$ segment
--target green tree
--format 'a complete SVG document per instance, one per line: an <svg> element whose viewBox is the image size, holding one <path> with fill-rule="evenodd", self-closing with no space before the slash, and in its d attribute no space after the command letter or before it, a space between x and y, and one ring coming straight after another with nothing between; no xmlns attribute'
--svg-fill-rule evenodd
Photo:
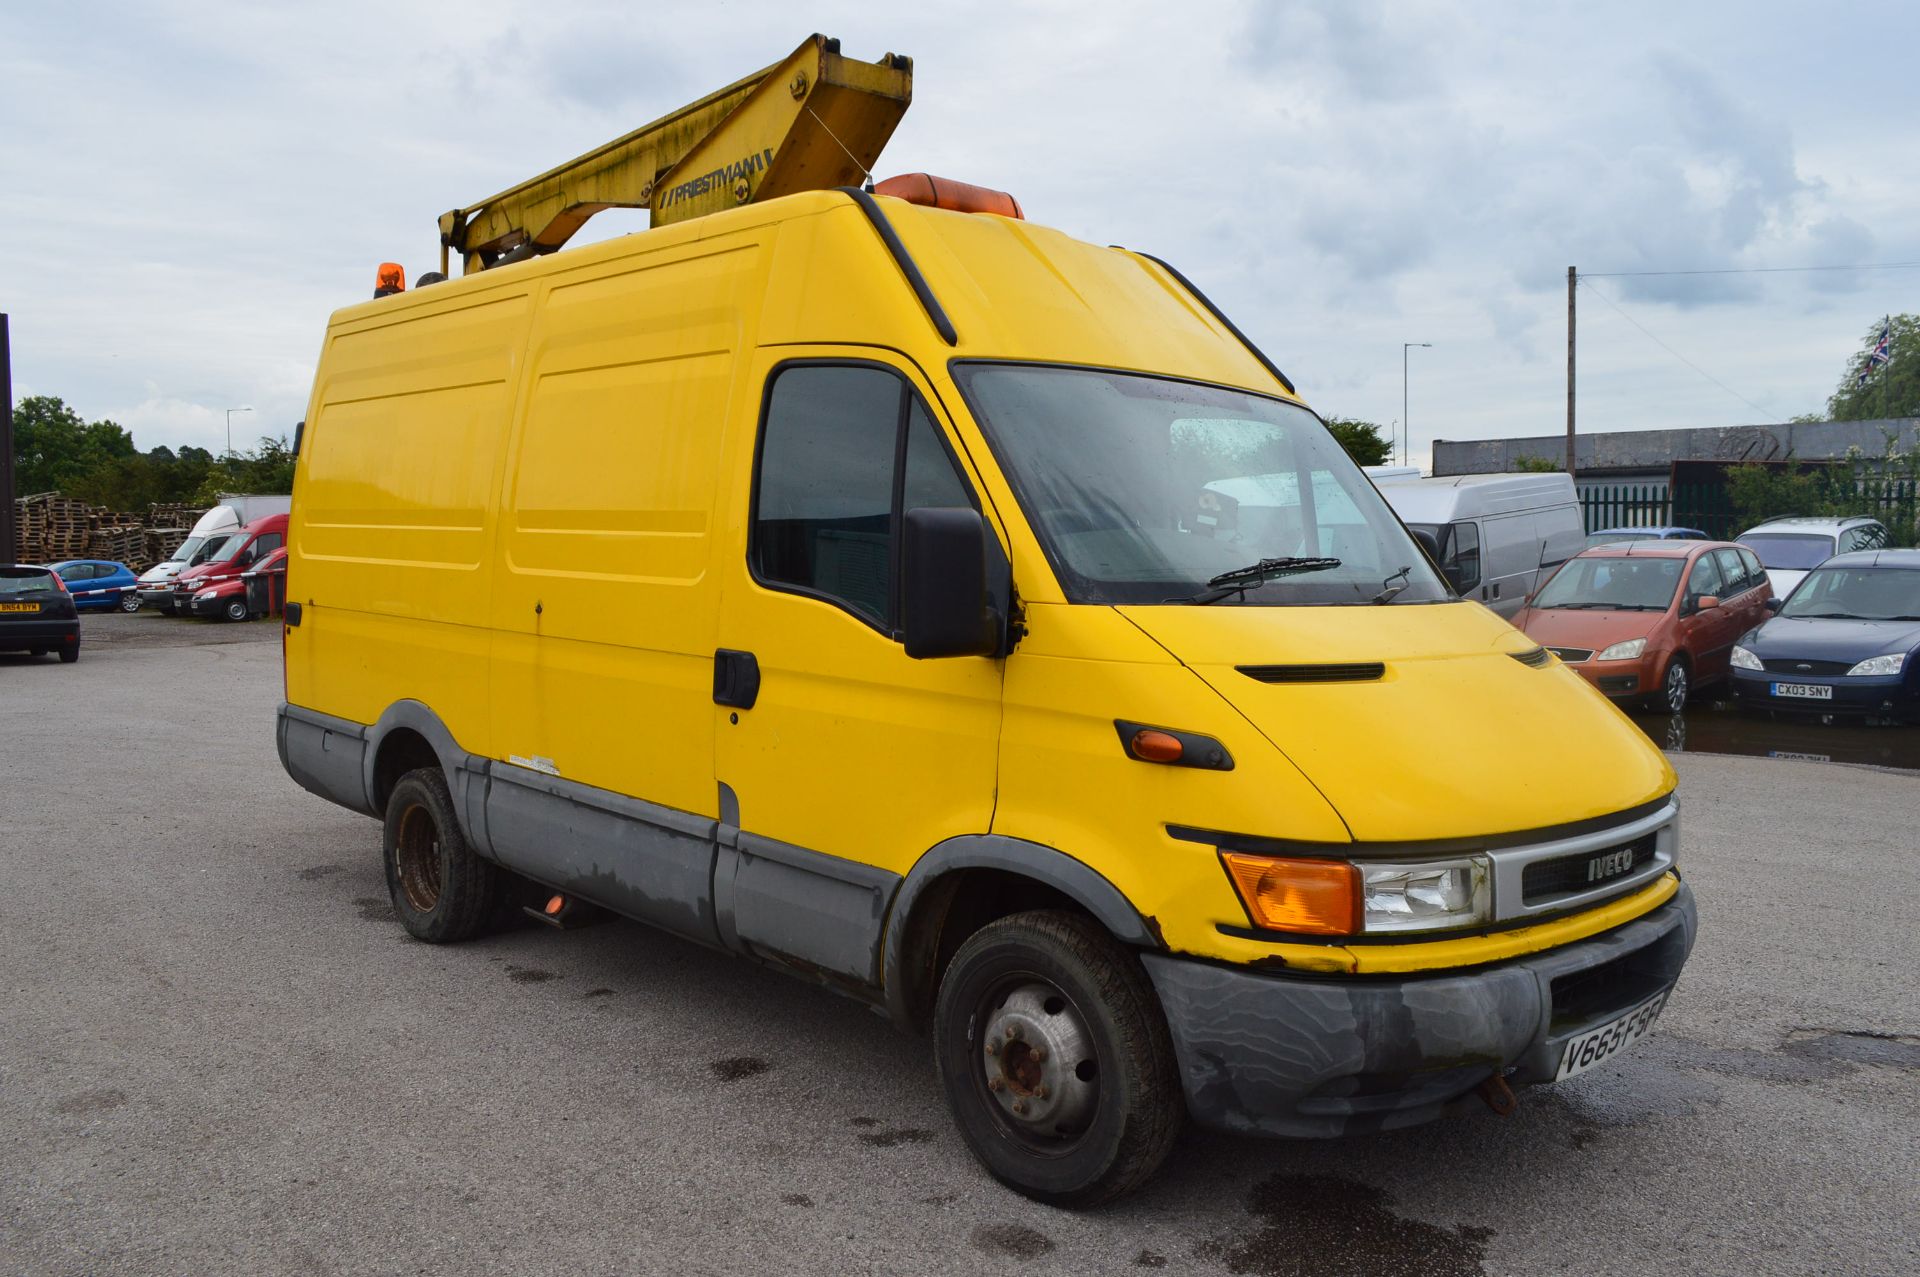
<svg viewBox="0 0 1920 1277"><path fill-rule="evenodd" d="M1324 420L1330 432L1357 464L1364 465L1383 465L1391 458L1391 445L1380 426L1374 423L1345 417L1329 417Z"/></svg>
<svg viewBox="0 0 1920 1277"><path fill-rule="evenodd" d="M60 399L52 396L28 396L17 404L13 411L16 494L23 495L66 489L85 473L86 422Z"/></svg>
<svg viewBox="0 0 1920 1277"><path fill-rule="evenodd" d="M1565 468L1562 461L1530 454L1517 457L1513 464L1513 470L1517 472L1540 473L1559 473Z"/></svg>
<svg viewBox="0 0 1920 1277"><path fill-rule="evenodd" d="M1836 390L1827 402L1828 417L1833 420L1856 421L1920 415L1920 315L1902 314L1891 316L1890 362L1871 370L1862 385L1859 377L1871 352L1875 349L1888 317L1875 318L1864 338L1859 352L1850 358Z"/></svg>

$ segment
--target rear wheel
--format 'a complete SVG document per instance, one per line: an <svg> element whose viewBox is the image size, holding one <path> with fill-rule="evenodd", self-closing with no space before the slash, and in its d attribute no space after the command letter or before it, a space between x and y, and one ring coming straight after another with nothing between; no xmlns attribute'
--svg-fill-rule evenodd
<svg viewBox="0 0 1920 1277"><path fill-rule="evenodd" d="M949 1106L967 1144L994 1177L1027 1197L1059 1206L1089 1207L1121 1195L1146 1182L1171 1150L1185 1113L1170 1036L1148 979L1136 956L1083 915L1045 910L1015 915L986 926L963 944L942 978L935 1010L935 1050Z"/></svg>
<svg viewBox="0 0 1920 1277"><path fill-rule="evenodd" d="M78 640L72 643L62 645L59 651L59 658L62 663L76 663L80 656Z"/></svg>
<svg viewBox="0 0 1920 1277"><path fill-rule="evenodd" d="M393 906L404 927L416 938L433 944L465 940L485 930L496 918L504 878L498 869L472 852L455 817L452 797L443 773L438 768L422 768L408 773L397 782L387 804L383 840L385 871Z"/></svg>
<svg viewBox="0 0 1920 1277"><path fill-rule="evenodd" d="M130 614L140 610L141 601L137 593L128 590L121 596L119 607L122 612Z"/></svg>

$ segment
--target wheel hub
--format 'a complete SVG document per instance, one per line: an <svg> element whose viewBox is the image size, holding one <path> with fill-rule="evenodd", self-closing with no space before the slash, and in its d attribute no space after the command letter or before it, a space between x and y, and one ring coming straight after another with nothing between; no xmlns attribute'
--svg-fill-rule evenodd
<svg viewBox="0 0 1920 1277"><path fill-rule="evenodd" d="M437 903L441 888L440 859L437 833L431 813L417 805L408 809L402 818L396 844L396 868L401 888L411 906L422 913L430 912Z"/></svg>
<svg viewBox="0 0 1920 1277"><path fill-rule="evenodd" d="M1091 1120L1098 1098L1098 1068L1091 1036L1071 1003L1056 988L1036 982L1018 987L983 1017L982 1062L988 1089L1006 1117L1020 1129L1041 1136L1062 1137L1080 1134Z"/></svg>

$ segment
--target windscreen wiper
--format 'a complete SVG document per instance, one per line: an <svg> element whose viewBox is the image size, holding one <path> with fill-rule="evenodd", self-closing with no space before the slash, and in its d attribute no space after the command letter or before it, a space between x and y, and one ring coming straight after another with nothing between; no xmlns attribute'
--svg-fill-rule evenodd
<svg viewBox="0 0 1920 1277"><path fill-rule="evenodd" d="M1262 559L1257 563L1211 577L1208 583L1210 588L1190 596L1170 599L1166 601L1195 604L1209 604L1235 593L1244 595L1245 591L1281 577L1339 567L1341 559L1328 557L1277 557Z"/></svg>

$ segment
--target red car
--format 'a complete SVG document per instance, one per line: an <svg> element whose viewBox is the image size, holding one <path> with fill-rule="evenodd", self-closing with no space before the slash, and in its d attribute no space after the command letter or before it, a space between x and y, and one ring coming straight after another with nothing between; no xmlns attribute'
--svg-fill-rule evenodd
<svg viewBox="0 0 1920 1277"><path fill-rule="evenodd" d="M284 547L272 551L242 573L227 575L213 584L200 589L178 606L197 616L222 617L234 621L246 621L256 610L253 597L250 592L250 580L260 574L285 573L287 552Z"/></svg>
<svg viewBox="0 0 1920 1277"><path fill-rule="evenodd" d="M223 616L233 620L246 620L248 615L245 584L240 574L262 563L270 555L283 549L289 516L285 513L263 516L231 535L208 560L182 571L171 583L175 610L199 616Z"/></svg>
<svg viewBox="0 0 1920 1277"><path fill-rule="evenodd" d="M1744 546L1723 542L1650 540L1595 546L1567 561L1528 600L1512 622L1615 701L1644 701L1678 714L1695 688L1728 678L1734 641L1767 618L1772 589L1758 557Z"/></svg>

